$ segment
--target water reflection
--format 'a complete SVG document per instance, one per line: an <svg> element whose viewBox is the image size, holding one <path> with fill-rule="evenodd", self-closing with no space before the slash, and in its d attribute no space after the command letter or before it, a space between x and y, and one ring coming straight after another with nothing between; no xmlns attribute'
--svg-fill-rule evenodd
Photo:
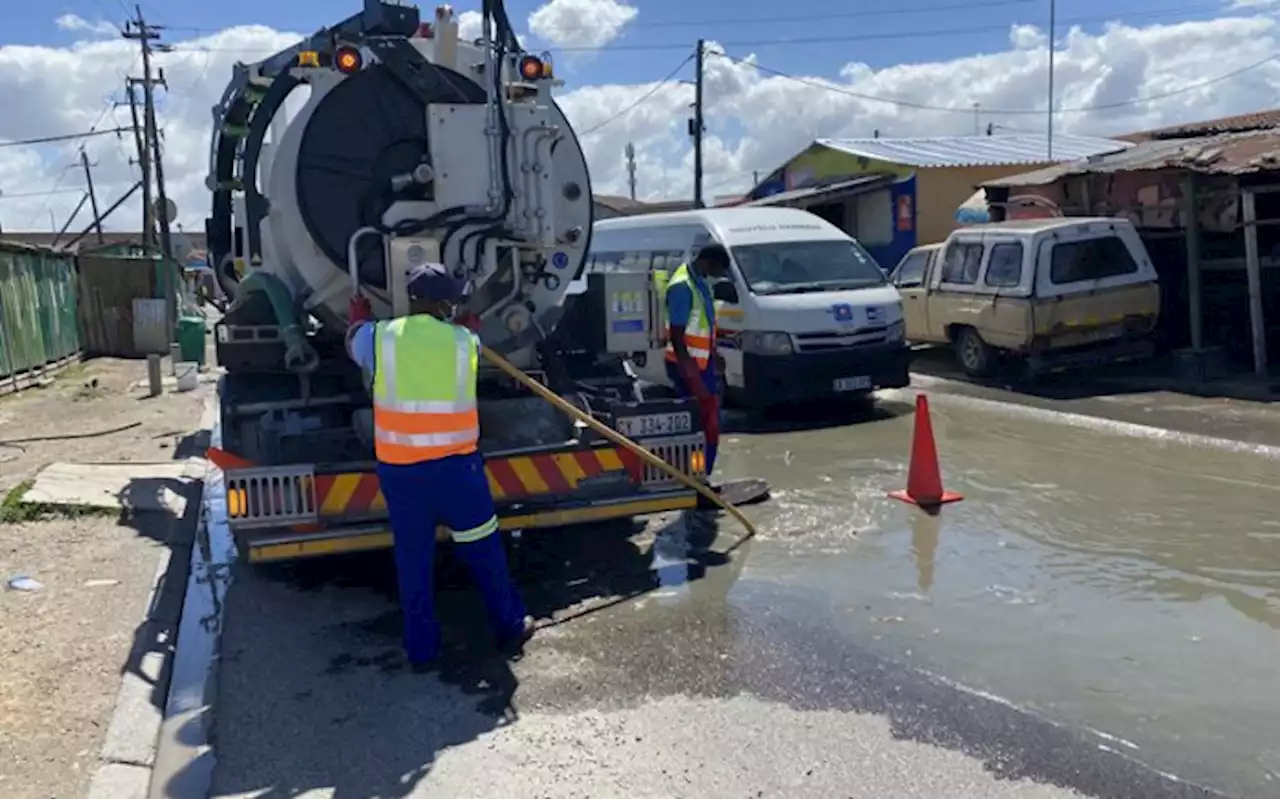
<svg viewBox="0 0 1280 799"><path fill-rule="evenodd" d="M938 514L931 514L920 511L911 512L912 549L917 575L917 589L924 595L930 594L934 582L934 574L936 557L942 520Z"/></svg>

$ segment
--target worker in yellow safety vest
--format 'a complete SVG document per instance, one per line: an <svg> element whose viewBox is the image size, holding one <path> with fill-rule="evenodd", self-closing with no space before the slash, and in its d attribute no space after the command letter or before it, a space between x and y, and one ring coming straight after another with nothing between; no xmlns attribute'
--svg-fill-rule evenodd
<svg viewBox="0 0 1280 799"><path fill-rule="evenodd" d="M730 276L729 258L726 250L720 244L710 244L699 249L691 265L683 263L666 279L665 302L668 330L665 358L668 377L680 393L697 401L706 443L706 473L711 474L718 450L720 405L718 371L720 366L715 344L716 334L715 304L708 280L724 279Z"/></svg>
<svg viewBox="0 0 1280 799"><path fill-rule="evenodd" d="M404 646L410 663L419 668L433 664L441 653L441 634L434 610L433 563L437 524L444 524L457 546L457 552L477 583L497 642L508 653L516 651L532 636L534 626L511 579L483 460L478 450L479 427L476 394L480 340L472 330L449 322L463 293L461 283L435 264L415 267L407 277L410 316L375 322L368 301L357 294L350 302L347 347L352 360L372 374L374 433L378 477L391 520L400 599L404 620Z"/></svg>

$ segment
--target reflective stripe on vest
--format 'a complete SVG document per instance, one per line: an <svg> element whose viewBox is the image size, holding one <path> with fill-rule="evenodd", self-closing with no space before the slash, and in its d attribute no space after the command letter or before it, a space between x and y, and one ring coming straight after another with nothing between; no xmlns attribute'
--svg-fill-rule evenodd
<svg viewBox="0 0 1280 799"><path fill-rule="evenodd" d="M466 330L423 314L378 322L375 331L377 347L373 391L376 456L381 463L411 464L477 451L479 424L475 393L478 367L478 346L475 338Z"/></svg>
<svg viewBox="0 0 1280 799"><path fill-rule="evenodd" d="M667 285L667 290L682 284L689 286L693 298L689 319L685 329L685 346L700 370L705 369L710 359L714 334L713 330L714 326L707 318L705 307L705 297L694 282L686 264L682 264L671 275ZM668 340L665 353L666 360L673 363L677 360L674 347Z"/></svg>

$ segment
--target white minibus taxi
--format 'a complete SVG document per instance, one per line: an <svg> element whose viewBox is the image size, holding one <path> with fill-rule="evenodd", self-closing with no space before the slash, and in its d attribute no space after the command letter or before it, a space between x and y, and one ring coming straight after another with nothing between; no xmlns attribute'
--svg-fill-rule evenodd
<svg viewBox="0 0 1280 799"><path fill-rule="evenodd" d="M902 387L908 384L909 351L905 342L901 299L878 264L855 239L821 218L800 209L751 207L710 209L615 218L595 222L584 272L644 272L657 277L650 300L655 329L665 332L664 304L656 286L704 245L716 241L728 250L732 276L712 284L718 320L717 346L726 366L722 378L729 401L758 408L833 396L863 397L880 388ZM670 387L664 364L664 347L655 337L653 350L631 356L639 378Z"/></svg>

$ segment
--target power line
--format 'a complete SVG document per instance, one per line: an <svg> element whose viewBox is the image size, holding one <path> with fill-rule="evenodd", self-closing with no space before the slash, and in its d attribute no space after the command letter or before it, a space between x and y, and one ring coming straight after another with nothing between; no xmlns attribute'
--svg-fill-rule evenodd
<svg viewBox="0 0 1280 799"><path fill-rule="evenodd" d="M894 16L954 10L969 11L976 8L1023 6L1037 2L1037 0L988 0L984 2L959 3L927 6L914 6L821 14L821 20L840 19L857 19L886 16ZM642 21L628 25L627 29L683 28L687 27L716 28L728 26L798 22L814 23L815 13L760 17L751 17L692 20L663 20L654 22Z"/></svg>
<svg viewBox="0 0 1280 799"><path fill-rule="evenodd" d="M644 94L631 104L616 114L588 129L577 134L580 138L594 133L629 114L670 83L675 77L694 57L692 53L677 65L668 75L657 82Z"/></svg>
<svg viewBox="0 0 1280 799"><path fill-rule="evenodd" d="M764 73L812 87L864 100L920 110L972 114L972 104L963 107L945 107L867 94L838 86L792 75L746 59L736 58L723 53L712 52L708 54L752 68ZM1276 60L1280 55L1273 53L1266 58L1225 74L1165 92L1132 99L1132 100L1078 107L1057 109L1054 114L1082 113L1140 105L1191 92L1226 81ZM983 107L982 112L988 115L1040 115L1045 113L1045 109L991 109Z"/></svg>
<svg viewBox="0 0 1280 799"><path fill-rule="evenodd" d="M113 134L119 134L131 129L119 127L101 130L96 130L96 125L101 123L101 117L94 127L85 132L27 139L0 142L0 147L33 146L43 144L53 143Z"/></svg>
<svg viewBox="0 0 1280 799"><path fill-rule="evenodd" d="M77 188L56 188L51 190L28 192L0 192L0 200L8 200L24 198L45 198L55 194L81 193L84 190Z"/></svg>
<svg viewBox="0 0 1280 799"><path fill-rule="evenodd" d="M738 49L879 41L891 41L997 33L1007 33L1012 22L976 26L940 28L924 30L916 29L875 33L765 38L717 41L721 47ZM1217 9L1217 6L1195 6L1126 14L1122 20L1115 15L1094 16L1059 19L1059 23L1074 24L1126 21L1134 18L1166 16L1170 14ZM682 43L659 43L655 44L627 44L609 45L602 48L574 47L551 47L552 51L568 52L585 51L660 51L684 49L689 45Z"/></svg>
<svg viewBox="0 0 1280 799"><path fill-rule="evenodd" d="M877 41L890 41L998 33L1007 33L1012 22L979 26L908 30L877 33L765 38L717 41L720 46L727 48L753 48ZM1103 22L1124 22L1140 18L1162 17L1175 14L1217 11L1222 7L1216 4L1198 4L1122 14L1066 18L1057 21L1066 24L1077 24ZM571 53L576 52L651 52L685 50L689 48L688 42L646 44L613 44L600 47L567 46L546 48L553 52ZM176 52L187 52L266 53L260 48L225 48L180 44L171 48ZM982 4L946 6L955 10L982 7ZM664 27L682 26L687 23L673 21ZM721 25L721 21L708 21L704 24ZM889 9L883 13L896 12L901 9ZM908 9L914 13L925 9ZM1014 0L1002 0L1012 5ZM868 15L877 12L861 12Z"/></svg>

